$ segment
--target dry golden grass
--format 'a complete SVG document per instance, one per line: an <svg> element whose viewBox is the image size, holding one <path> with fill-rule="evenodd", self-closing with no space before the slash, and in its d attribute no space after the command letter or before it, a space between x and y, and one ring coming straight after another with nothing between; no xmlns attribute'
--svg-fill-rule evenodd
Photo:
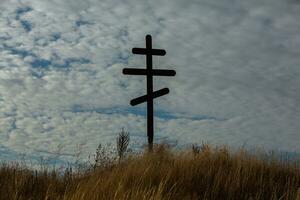
<svg viewBox="0 0 300 200"><path fill-rule="evenodd" d="M219 200L234 199L240 200L261 199L265 200L274 199L297 199L297 194L297 190L300 186L300 169L296 164L288 164L275 161L264 161L241 150L231 154L226 147L212 149L205 145L201 148L174 153L163 145L155 147L153 153L144 153L140 155L128 156L119 162L79 171L80 172L69 172L60 177L56 171L49 171L39 172L27 169L16 164L8 165L3 164L0 170L0 199L7 200L41 200L45 199L78 200L114 199L119 200L178 199L182 200L193 199L215 199ZM298 194L300 200L300 188Z"/></svg>

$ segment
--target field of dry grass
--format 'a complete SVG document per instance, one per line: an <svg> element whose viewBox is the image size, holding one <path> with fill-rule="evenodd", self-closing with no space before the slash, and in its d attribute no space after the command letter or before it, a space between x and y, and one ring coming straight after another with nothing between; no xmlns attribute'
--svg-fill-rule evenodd
<svg viewBox="0 0 300 200"><path fill-rule="evenodd" d="M264 161L241 150L230 154L226 147L212 148L206 145L196 147L179 152L172 151L163 145L155 146L153 153L144 152L138 155L131 155L123 156L121 160L114 162L101 163L92 167L86 168L76 171L66 170L62 176L55 170L34 171L17 164L3 164L0 168L0 199L7 200L32 200L55 199L68 200L125 199L141 200L146 199L214 199L220 200L233 199L241 200L246 199L296 199L297 191L300 186L300 170L298 164L289 164L276 161Z"/></svg>

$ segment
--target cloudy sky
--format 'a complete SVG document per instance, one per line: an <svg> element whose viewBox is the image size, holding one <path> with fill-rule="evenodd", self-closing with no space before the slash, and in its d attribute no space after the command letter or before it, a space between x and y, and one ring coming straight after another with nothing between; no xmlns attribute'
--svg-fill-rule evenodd
<svg viewBox="0 0 300 200"><path fill-rule="evenodd" d="M167 141L171 142L178 141L178 145L182 145L204 141L214 145L228 144L233 147L240 146L253 146L300 153L300 0L217 0L174 0L170 1L118 0L50 0L46 1L34 0L0 0L0 159L13 159L24 152L34 158L55 151L59 148L67 155L75 152L77 147L81 145L85 155L92 154L99 143L114 142L117 134L122 128L130 132L132 141L136 146L143 146L147 142L146 134L145 105L131 107L128 101L146 93L145 78L140 76L124 76L121 71L125 67L145 68L145 57L131 54L132 47L145 47L145 35L152 34L153 48L164 48L168 54L163 57L155 57L153 61L154 68L174 69L177 73L175 77L154 77L154 90L170 87L170 94L155 100L155 142Z"/></svg>

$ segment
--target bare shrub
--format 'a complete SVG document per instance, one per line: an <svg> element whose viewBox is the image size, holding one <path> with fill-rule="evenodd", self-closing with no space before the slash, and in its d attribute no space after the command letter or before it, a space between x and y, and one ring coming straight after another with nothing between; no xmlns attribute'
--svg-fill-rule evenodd
<svg viewBox="0 0 300 200"><path fill-rule="evenodd" d="M208 153L210 152L210 148L208 144L203 142L202 143L201 145L200 145L196 143L192 144L191 147L192 153L195 155L202 153L200 152L204 153Z"/></svg>
<svg viewBox="0 0 300 200"><path fill-rule="evenodd" d="M130 138L129 132L125 132L123 128L122 130L119 134L117 138L117 150L119 161L119 163L124 156L127 150L129 144Z"/></svg>
<svg viewBox="0 0 300 200"><path fill-rule="evenodd" d="M113 166L116 158L113 156L113 152L111 147L111 143L107 143L104 147L104 145L100 143L98 146L94 155L94 163L93 168L95 169L100 167L101 168L108 168Z"/></svg>
<svg viewBox="0 0 300 200"><path fill-rule="evenodd" d="M192 144L191 149L192 147L192 151L194 155L197 154L199 154L201 149L201 147L197 144Z"/></svg>

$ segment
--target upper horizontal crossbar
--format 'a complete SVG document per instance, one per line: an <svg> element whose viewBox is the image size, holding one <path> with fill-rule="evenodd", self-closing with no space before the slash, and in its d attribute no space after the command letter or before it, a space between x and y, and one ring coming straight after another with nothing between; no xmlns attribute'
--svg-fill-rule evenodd
<svg viewBox="0 0 300 200"><path fill-rule="evenodd" d="M139 54L146 55L148 54L153 55L162 56L166 55L166 51L163 49L155 49L139 48L133 48L132 51L133 54Z"/></svg>

